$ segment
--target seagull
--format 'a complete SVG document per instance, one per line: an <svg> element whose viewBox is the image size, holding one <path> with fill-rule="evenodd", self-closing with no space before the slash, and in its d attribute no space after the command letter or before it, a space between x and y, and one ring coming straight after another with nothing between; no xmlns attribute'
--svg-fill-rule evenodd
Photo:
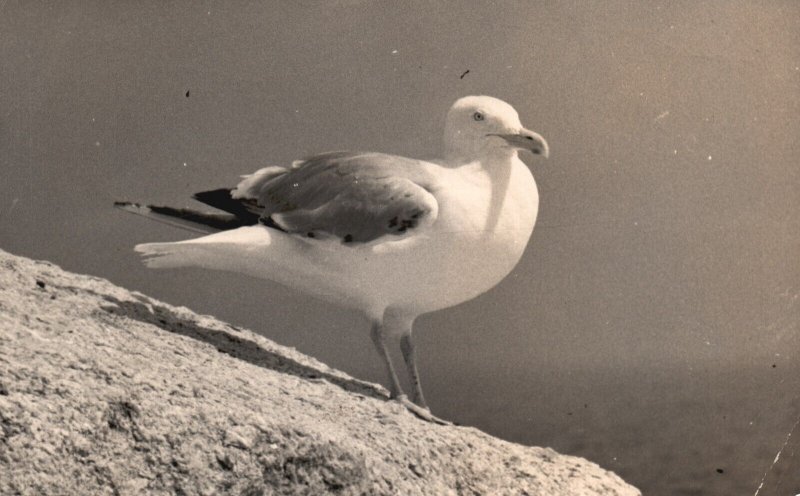
<svg viewBox="0 0 800 496"><path fill-rule="evenodd" d="M219 213L117 202L117 207L206 235L183 241L138 244L135 248L149 268L197 267L235 272L266 279L307 294L364 313L371 323L371 338L385 366L391 397L423 420L442 422L431 414L422 391L411 330L417 316L466 302L494 287L510 273L520 259L531 236L538 213L539 196L533 175L517 154L526 150L546 158L550 153L544 137L523 127L516 111L507 102L488 96L470 96L458 99L448 111L445 122L442 159L422 160L374 152L330 152L299 160L286 167L270 165L242 178L236 187L200 192L193 198L224 213ZM398 339L412 389L410 398L403 392L389 352L389 341Z"/></svg>

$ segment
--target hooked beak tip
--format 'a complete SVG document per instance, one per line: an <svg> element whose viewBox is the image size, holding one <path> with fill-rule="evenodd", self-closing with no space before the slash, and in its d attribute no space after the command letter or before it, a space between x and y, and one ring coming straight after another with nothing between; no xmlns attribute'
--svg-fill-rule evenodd
<svg viewBox="0 0 800 496"><path fill-rule="evenodd" d="M549 147L546 140L540 135L531 131L524 130L518 135L522 138L519 142L519 147L530 151L535 155L539 155L545 158L549 158Z"/></svg>
<svg viewBox="0 0 800 496"><path fill-rule="evenodd" d="M523 128L520 132L511 134L495 134L491 136L497 136L502 138L510 145L518 149L531 151L533 154L542 156L545 158L549 158L549 148L545 139L537 133L524 129Z"/></svg>
<svg viewBox="0 0 800 496"><path fill-rule="evenodd" d="M543 157L544 158L549 158L549 149L547 146L546 142L545 142L543 147L539 148L536 148L531 150L535 155L539 155Z"/></svg>

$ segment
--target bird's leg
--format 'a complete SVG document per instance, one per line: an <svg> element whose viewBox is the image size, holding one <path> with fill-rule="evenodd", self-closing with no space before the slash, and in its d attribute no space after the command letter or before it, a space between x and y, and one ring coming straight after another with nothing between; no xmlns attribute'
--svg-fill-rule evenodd
<svg viewBox="0 0 800 496"><path fill-rule="evenodd" d="M413 402L422 407L427 409L428 407L424 398L417 368L411 327L410 326L402 333L400 340L401 351L407 368L413 389L413 394L412 398Z"/></svg>
<svg viewBox="0 0 800 496"><path fill-rule="evenodd" d="M375 345L387 368L391 386L390 396L411 413L424 420L443 425L449 425L449 423L434 416L426 406L424 401L414 365L413 352L410 341L410 331L413 319L406 319L403 315L390 310L384 313L383 322L375 322L372 327L371 336ZM402 391L389 354L385 342L388 333L393 336L400 334L403 340L401 344L404 357L411 371L413 366L412 379L414 390L415 402L410 401ZM408 342L406 345L406 335L408 335Z"/></svg>
<svg viewBox="0 0 800 496"><path fill-rule="evenodd" d="M390 396L393 400L399 398L402 393L398 378L395 371L385 343L385 335L383 323L374 322L371 331L371 337L379 354L384 362L389 377L390 385Z"/></svg>

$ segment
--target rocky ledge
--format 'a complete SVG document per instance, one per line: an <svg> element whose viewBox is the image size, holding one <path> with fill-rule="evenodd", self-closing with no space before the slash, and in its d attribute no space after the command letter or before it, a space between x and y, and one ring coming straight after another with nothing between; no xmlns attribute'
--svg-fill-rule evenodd
<svg viewBox="0 0 800 496"><path fill-rule="evenodd" d="M129 291L98 278L68 273L49 263L29 260L0 251L0 494L178 494L187 495L242 494L440 495L451 494L488 495L634 495L640 493L615 475L582 458L561 455L550 449L523 446L496 439L473 428L436 425L419 419L388 398L382 386L360 381L293 350L276 344L252 332Z"/></svg>

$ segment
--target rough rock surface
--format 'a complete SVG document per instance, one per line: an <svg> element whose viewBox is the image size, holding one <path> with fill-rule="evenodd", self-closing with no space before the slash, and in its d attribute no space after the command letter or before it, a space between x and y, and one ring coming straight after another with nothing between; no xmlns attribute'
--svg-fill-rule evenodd
<svg viewBox="0 0 800 496"><path fill-rule="evenodd" d="M559 454L550 449L522 446L499 440L472 428L436 425L421 420L387 398L384 388L352 378L294 350L280 346L252 332L119 288L102 279L68 273L49 263L38 262L0 252L0 494L222 494L428 494L631 495L640 493L620 478L583 459Z"/></svg>

